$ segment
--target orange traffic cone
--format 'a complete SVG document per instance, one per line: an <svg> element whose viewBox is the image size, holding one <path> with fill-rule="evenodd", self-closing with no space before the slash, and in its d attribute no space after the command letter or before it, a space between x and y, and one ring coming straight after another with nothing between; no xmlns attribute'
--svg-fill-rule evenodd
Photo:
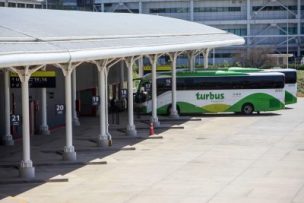
<svg viewBox="0 0 304 203"><path fill-rule="evenodd" d="M152 136L150 135L154 135L154 126L152 121L150 124L150 125L149 135Z"/></svg>

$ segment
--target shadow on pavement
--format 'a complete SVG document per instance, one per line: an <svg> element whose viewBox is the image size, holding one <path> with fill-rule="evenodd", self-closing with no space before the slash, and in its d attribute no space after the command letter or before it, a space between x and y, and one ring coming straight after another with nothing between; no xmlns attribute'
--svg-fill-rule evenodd
<svg viewBox="0 0 304 203"><path fill-rule="evenodd" d="M201 115L194 114L181 117L181 119L172 119L165 117L159 117L162 127L154 130L157 135L149 136L149 131L150 123L148 114L140 117L135 117L135 123L139 137L129 137L125 135L127 119L123 120L121 125L110 124L110 133L112 134L113 144L111 147L97 147L96 140L99 133L99 118L95 117L91 117L81 118L81 126L73 128L73 140L75 149L77 153L77 161L73 162L62 161L62 153L65 142L65 128L57 129L49 136L35 135L31 137L31 153L33 164L36 170L36 179L31 181L23 180L18 177L19 173L18 167L22 158L22 141L17 141L14 146L0 146L0 199L17 195L47 182L65 182L70 181L63 175L87 165L100 165L101 168L108 163L102 159L119 151L133 151L137 149L133 145L148 139L162 139L161 133L171 129L178 129L182 130L184 128L183 123L190 121L200 121L204 118L223 117L251 117L237 114L207 114ZM253 116L278 116L278 113L263 113L250 115Z"/></svg>
<svg viewBox="0 0 304 203"><path fill-rule="evenodd" d="M99 117L88 117L80 119L81 126L73 128L73 142L77 156L77 161L74 162L62 161L62 153L65 142L65 128L54 130L50 136L35 135L31 137L31 158L36 171L36 178L33 180L26 180L19 178L19 165L22 158L22 140L16 142L14 146L0 146L0 199L12 196L13 197L21 193L47 182L65 182L70 181L63 175L87 165L98 165L102 166L108 163L102 159L119 151L132 151L137 150L133 145L148 139L163 139L159 134L172 128L183 129L182 124L191 119L182 119L178 121L167 119L161 119L162 124L162 128L155 129L155 135L149 137L149 129L150 125L148 121L149 116L142 116L140 119L136 118L135 123L137 127L138 137L129 137L125 135L126 125L110 125L110 132L112 136L113 144L109 147L97 147L96 141L99 131Z"/></svg>

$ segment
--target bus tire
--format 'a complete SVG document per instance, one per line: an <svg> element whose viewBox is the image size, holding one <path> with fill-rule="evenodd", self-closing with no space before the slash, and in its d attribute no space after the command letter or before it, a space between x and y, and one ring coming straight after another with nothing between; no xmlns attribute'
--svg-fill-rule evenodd
<svg viewBox="0 0 304 203"><path fill-rule="evenodd" d="M171 112L171 109L172 105L170 105L172 104L168 105L167 111L167 115L170 116ZM180 109L178 105L176 105L176 110L177 108L178 115L180 115Z"/></svg>
<svg viewBox="0 0 304 203"><path fill-rule="evenodd" d="M241 110L244 115L251 115L252 114L254 110L254 106L252 104L248 103L247 103L242 106L242 110Z"/></svg>

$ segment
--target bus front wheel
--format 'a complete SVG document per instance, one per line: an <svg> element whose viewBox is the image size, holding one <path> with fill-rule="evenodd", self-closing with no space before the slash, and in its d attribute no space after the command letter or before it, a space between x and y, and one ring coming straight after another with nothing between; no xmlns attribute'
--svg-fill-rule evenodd
<svg viewBox="0 0 304 203"><path fill-rule="evenodd" d="M243 105L242 109L242 113L246 115L249 115L253 113L254 109L253 105L249 103L247 103Z"/></svg>

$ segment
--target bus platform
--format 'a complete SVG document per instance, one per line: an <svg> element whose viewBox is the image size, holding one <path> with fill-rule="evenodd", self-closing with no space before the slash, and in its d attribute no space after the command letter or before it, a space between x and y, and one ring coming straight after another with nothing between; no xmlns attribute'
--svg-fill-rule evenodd
<svg viewBox="0 0 304 203"><path fill-rule="evenodd" d="M176 121L164 118L158 119L169 128L157 129L155 135L149 136L148 116L135 117L135 122L140 138L127 138L123 130L127 123L127 114L121 114L120 124L110 125L110 132L113 138L113 143L111 147L101 148L95 147L94 138L99 133L98 118L80 118L81 125L74 128L73 138L75 149L77 153L77 162L62 162L60 153L65 143L65 128L58 129L47 136L36 135L31 137L31 153L37 176L36 181L25 181L18 179L18 172L17 167L22 154L22 142L18 140L14 146L0 146L0 202L10 203L15 202L115 202L161 202L208 202L215 203L246 202L269 203L304 202L304 113L304 98L299 98L297 104L290 105L288 109L256 115L246 116L231 114L224 114L208 115ZM183 126L183 128L170 128L170 126Z"/></svg>

